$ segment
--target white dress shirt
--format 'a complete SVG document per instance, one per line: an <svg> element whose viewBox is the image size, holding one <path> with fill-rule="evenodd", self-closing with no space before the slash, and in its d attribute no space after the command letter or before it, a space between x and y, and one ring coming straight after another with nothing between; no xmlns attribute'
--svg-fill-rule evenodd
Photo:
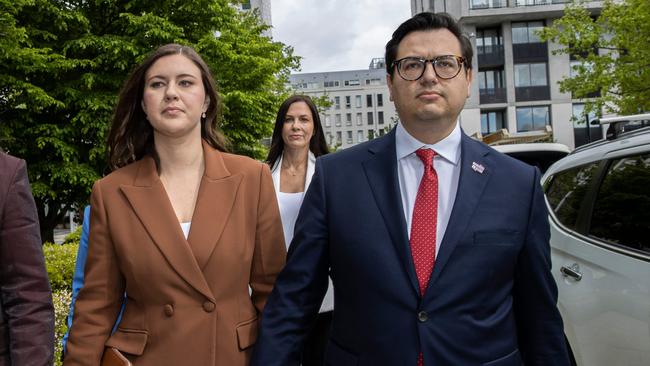
<svg viewBox="0 0 650 366"><path fill-rule="evenodd" d="M457 121L454 130L444 139L432 145L424 144L409 134L400 122L396 129L396 146L398 177L403 208L407 226L407 235L410 239L413 210L420 182L424 173L424 166L421 160L415 153L420 148L432 148L436 153L434 158L433 165L438 177L438 209L437 214L436 257L439 251L440 245L447 227L457 192L460 170L461 142L461 131Z"/></svg>

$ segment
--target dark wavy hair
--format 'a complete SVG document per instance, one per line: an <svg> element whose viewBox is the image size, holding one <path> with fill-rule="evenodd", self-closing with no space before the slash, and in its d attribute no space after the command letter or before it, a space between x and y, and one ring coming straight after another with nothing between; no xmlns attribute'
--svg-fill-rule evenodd
<svg viewBox="0 0 650 366"><path fill-rule="evenodd" d="M401 41L410 33L417 31L424 31L438 29L447 29L457 38L460 44L462 56L465 60L465 69L469 71L472 67L473 50L471 42L467 36L463 33L459 25L453 17L446 13L440 13L422 12L403 22L393 33L385 48L385 60L386 70L392 79L394 71L393 63L396 59L398 47Z"/></svg>
<svg viewBox="0 0 650 366"><path fill-rule="evenodd" d="M122 87L115 110L107 142L109 168L115 170L140 159L146 155L152 155L158 164L158 157L154 147L153 129L142 108L142 103L146 71L158 60L163 57L173 55L182 55L189 59L199 68L206 95L210 101L205 118L201 118L201 136L212 147L221 151L227 151L225 139L219 129L218 124L222 111L220 98L217 92L216 83L207 65L193 48L177 44L168 44L160 47L148 55L143 62L136 66Z"/></svg>
<svg viewBox="0 0 650 366"><path fill-rule="evenodd" d="M300 102L305 102L311 111L314 128L313 135L310 140L309 147L310 151L317 157L329 153L329 150L325 138L318 111L316 106L310 97L305 95L293 95L285 100L281 105L278 111L275 124L270 147L266 162L271 168L280 157L284 149L284 142L282 136L282 132L288 110L293 103Z"/></svg>

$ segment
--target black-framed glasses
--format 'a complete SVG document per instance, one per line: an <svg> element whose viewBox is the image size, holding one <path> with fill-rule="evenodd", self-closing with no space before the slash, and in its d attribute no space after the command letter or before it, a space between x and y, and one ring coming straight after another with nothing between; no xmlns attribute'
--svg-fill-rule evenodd
<svg viewBox="0 0 650 366"><path fill-rule="evenodd" d="M465 63L465 59L463 57L454 55L445 55L436 57L429 60L417 57L407 57L397 60L392 63L392 67L396 67L399 75L405 80L410 81L414 81L420 79L423 75L425 71L427 62L431 63L437 77L443 79L451 79L457 76Z"/></svg>

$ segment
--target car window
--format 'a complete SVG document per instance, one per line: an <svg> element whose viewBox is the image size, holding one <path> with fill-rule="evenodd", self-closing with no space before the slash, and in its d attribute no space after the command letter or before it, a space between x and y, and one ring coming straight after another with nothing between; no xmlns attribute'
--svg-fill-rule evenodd
<svg viewBox="0 0 650 366"><path fill-rule="evenodd" d="M546 193L547 199L557 219L566 227L575 230L578 216L585 195L594 176L598 169L598 162L585 165L560 172L554 175L550 183L546 188Z"/></svg>
<svg viewBox="0 0 650 366"><path fill-rule="evenodd" d="M597 194L591 221L589 235L634 249L650 253L650 153L617 159L612 161Z"/></svg>

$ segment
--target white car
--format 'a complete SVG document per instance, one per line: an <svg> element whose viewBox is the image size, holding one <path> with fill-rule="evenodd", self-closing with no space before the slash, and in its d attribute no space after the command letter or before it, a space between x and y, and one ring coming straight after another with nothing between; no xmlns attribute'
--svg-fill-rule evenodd
<svg viewBox="0 0 650 366"><path fill-rule="evenodd" d="M650 366L650 126L616 136L622 129L611 129L613 133L608 139L579 148L550 167L542 178L550 216L551 234L552 271L558 285L559 295L558 305L563 318L566 338L576 365L595 366L623 365L628 366Z"/></svg>
<svg viewBox="0 0 650 366"><path fill-rule="evenodd" d="M496 150L531 165L538 167L543 174L553 163L569 154L571 150L566 145L558 143L519 143L517 144L508 144L491 146Z"/></svg>

